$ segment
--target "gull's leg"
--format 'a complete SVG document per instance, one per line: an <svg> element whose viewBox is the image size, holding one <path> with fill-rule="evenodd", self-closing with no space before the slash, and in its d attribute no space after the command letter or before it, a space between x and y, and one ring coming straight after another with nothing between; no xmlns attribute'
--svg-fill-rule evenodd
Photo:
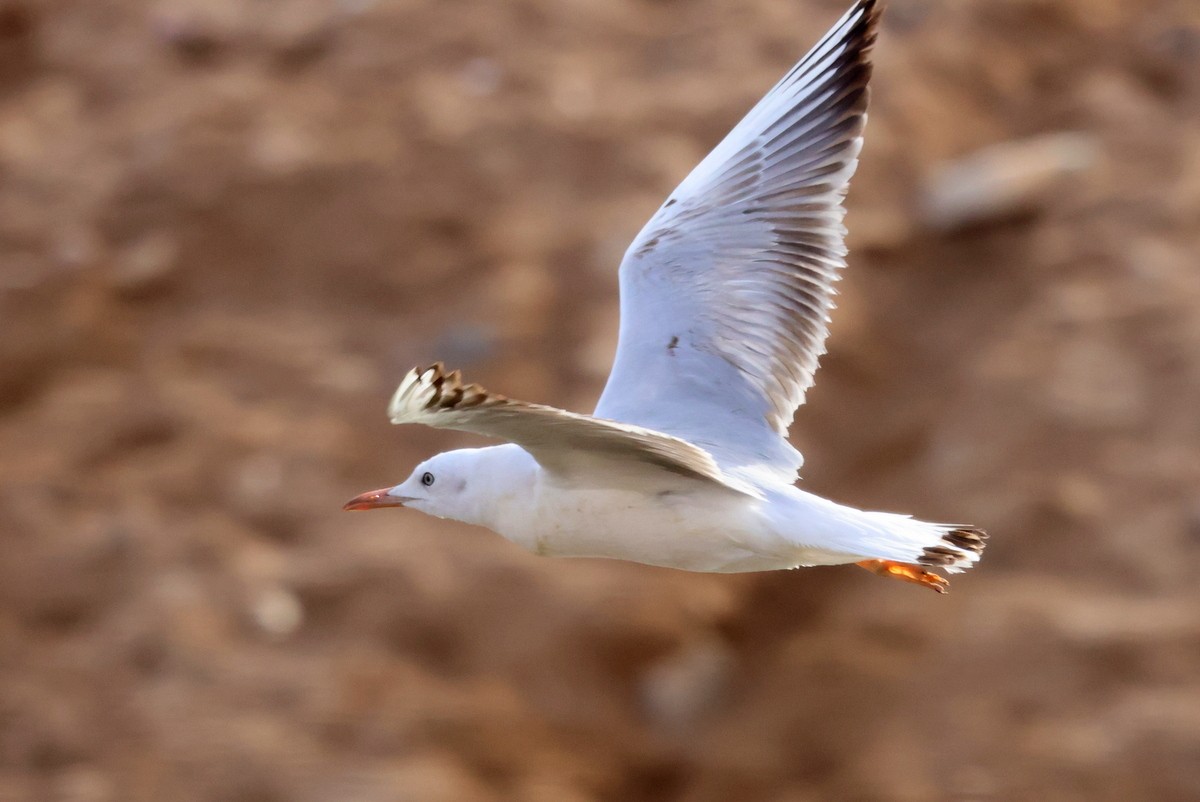
<svg viewBox="0 0 1200 802"><path fill-rule="evenodd" d="M919 566L895 561L879 559L872 559L859 562L855 564L880 576L899 579L928 587L941 594L948 593L948 581L941 576L925 570Z"/></svg>

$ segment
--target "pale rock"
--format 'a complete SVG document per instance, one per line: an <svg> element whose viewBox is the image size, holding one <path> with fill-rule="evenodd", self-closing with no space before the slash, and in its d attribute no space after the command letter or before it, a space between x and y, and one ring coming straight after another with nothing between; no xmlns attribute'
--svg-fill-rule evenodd
<svg viewBox="0 0 1200 802"><path fill-rule="evenodd" d="M116 254L110 279L112 287L121 294L132 297L148 296L161 291L169 285L179 264L180 247L175 237L167 232L160 231L149 233L135 240Z"/></svg>
<svg viewBox="0 0 1200 802"><path fill-rule="evenodd" d="M460 71L459 76L462 87L467 93L479 97L487 97L495 94L501 86L504 76L503 70L495 60L484 57L477 57L468 61Z"/></svg>
<svg viewBox="0 0 1200 802"><path fill-rule="evenodd" d="M103 250L102 238L92 225L80 223L60 226L54 231L52 249L55 262L61 267L71 269L83 268L95 264Z"/></svg>
<svg viewBox="0 0 1200 802"><path fill-rule="evenodd" d="M281 640L293 635L304 624L304 609L298 597L288 589L277 585L273 585L258 590L253 602L252 609L253 619L259 628L270 637Z"/></svg>
<svg viewBox="0 0 1200 802"><path fill-rule="evenodd" d="M550 76L550 105L561 117L574 121L584 120L596 114L597 96L593 78L582 69L568 69L556 72Z"/></svg>
<svg viewBox="0 0 1200 802"><path fill-rule="evenodd" d="M284 119L278 114L272 114L268 111L262 115L263 120L250 145L250 160L263 171L278 176L286 176L300 173L314 163L320 146L310 131L296 121Z"/></svg>
<svg viewBox="0 0 1200 802"><path fill-rule="evenodd" d="M1040 208L1052 190L1065 178L1086 171L1098 161L1100 154L1099 146L1094 136L1084 133L1070 132L1047 135L990 146L939 168L926 177L921 192L920 206L922 221L932 229L944 231L955 230L965 226L1004 219Z"/></svg>
<svg viewBox="0 0 1200 802"><path fill-rule="evenodd" d="M644 673L640 683L641 701L648 716L661 727L673 731L685 730L714 709L727 687L734 665L734 657L728 647L716 639L710 638L686 645L674 654L657 662Z"/></svg>
<svg viewBox="0 0 1200 802"><path fill-rule="evenodd" d="M1080 522L1097 521L1105 514L1107 507L1105 495L1102 486L1088 476L1077 474L1068 474L1059 479L1054 489L1054 502L1057 509L1069 519Z"/></svg>

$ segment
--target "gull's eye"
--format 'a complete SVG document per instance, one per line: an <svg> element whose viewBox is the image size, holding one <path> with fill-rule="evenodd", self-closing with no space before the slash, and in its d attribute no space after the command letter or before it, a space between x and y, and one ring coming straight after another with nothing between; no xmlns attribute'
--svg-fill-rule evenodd
<svg viewBox="0 0 1200 802"><path fill-rule="evenodd" d="M435 479L432 473L428 472L424 472L421 477L421 484L427 487L430 486L434 483Z"/></svg>

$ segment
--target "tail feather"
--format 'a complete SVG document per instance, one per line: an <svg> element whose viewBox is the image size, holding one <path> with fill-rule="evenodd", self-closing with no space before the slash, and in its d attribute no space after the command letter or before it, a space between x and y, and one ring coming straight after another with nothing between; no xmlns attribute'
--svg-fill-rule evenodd
<svg viewBox="0 0 1200 802"><path fill-rule="evenodd" d="M789 488L774 507L780 514L776 521L777 531L796 534L790 536L804 552L799 564L836 564L869 560L884 560L938 569L950 573L958 573L971 567L979 560L988 535L976 526L926 522L904 514L860 510L831 501L795 488Z"/></svg>
<svg viewBox="0 0 1200 802"><path fill-rule="evenodd" d="M986 532L978 527L956 526L941 534L941 544L925 547L916 561L919 565L941 568L952 573L961 571L971 567L979 559L986 544L987 536Z"/></svg>
<svg viewBox="0 0 1200 802"><path fill-rule="evenodd" d="M868 515L878 536L869 541L880 553L867 556L900 561L943 570L949 573L958 573L970 568L979 560L988 537L983 529L967 525L931 523L892 513L870 512Z"/></svg>

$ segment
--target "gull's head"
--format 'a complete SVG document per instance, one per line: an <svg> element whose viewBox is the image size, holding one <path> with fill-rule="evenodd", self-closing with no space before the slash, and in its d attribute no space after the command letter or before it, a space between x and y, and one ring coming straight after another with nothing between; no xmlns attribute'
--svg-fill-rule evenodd
<svg viewBox="0 0 1200 802"><path fill-rule="evenodd" d="M388 507L409 507L437 517L466 520L474 502L472 469L476 460L476 449L463 449L439 454L419 464L405 481L392 487L367 492L355 497L344 505L343 510L367 510Z"/></svg>

